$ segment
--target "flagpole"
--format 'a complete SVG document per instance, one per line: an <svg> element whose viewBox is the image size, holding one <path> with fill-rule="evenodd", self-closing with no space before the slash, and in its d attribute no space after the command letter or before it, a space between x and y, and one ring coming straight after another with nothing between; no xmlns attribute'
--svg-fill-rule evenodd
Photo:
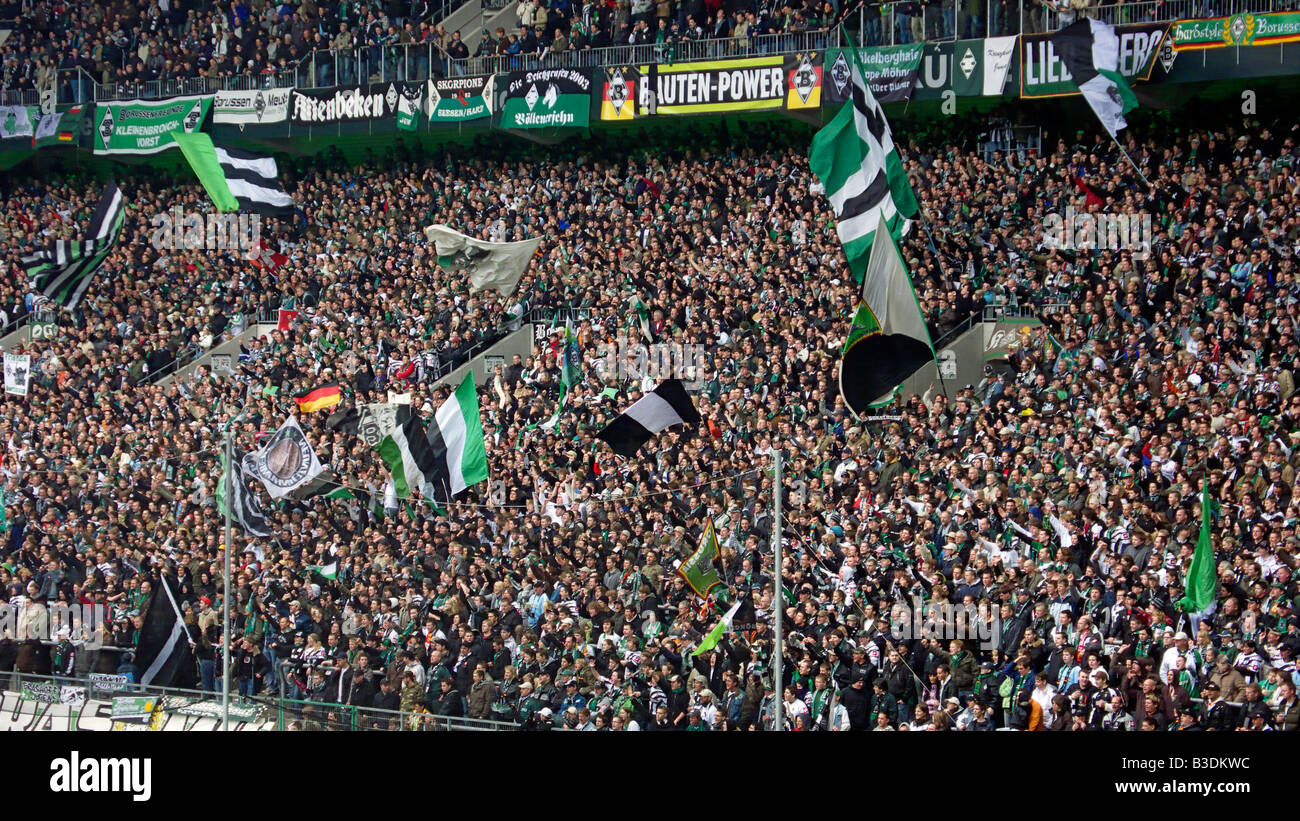
<svg viewBox="0 0 1300 821"><path fill-rule="evenodd" d="M784 606L782 592L782 500L781 496L782 478L782 451L778 446L774 453L774 537L773 541L774 557L774 641L773 664L773 687L775 695L773 731L780 732L783 728L783 669L782 622Z"/></svg>
<svg viewBox="0 0 1300 821"><path fill-rule="evenodd" d="M224 514L224 551L222 661L223 665L222 684L222 732L229 732L230 670L231 585L232 565L232 526L233 488L233 426L240 420L247 409L247 405L226 424L224 435L224 449L226 468L223 479L225 507Z"/></svg>
<svg viewBox="0 0 1300 821"><path fill-rule="evenodd" d="M223 665L222 686L222 732L229 732L230 668L230 628L231 620L230 597L230 578L232 570L231 552L232 546L232 521L231 512L233 504L232 461L234 419L227 424L224 440L224 447L226 466L225 475L223 479L225 507L224 514L224 545L222 661Z"/></svg>
<svg viewBox="0 0 1300 821"><path fill-rule="evenodd" d="M1112 141L1121 154L1128 162L1138 177L1149 190L1153 187L1145 177L1131 157L1120 144L1114 134L1110 134Z"/></svg>

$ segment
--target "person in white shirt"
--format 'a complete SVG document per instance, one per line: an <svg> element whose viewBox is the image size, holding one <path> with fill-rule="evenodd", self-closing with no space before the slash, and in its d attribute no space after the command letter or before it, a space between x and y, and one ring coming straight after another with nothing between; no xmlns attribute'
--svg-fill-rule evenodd
<svg viewBox="0 0 1300 821"><path fill-rule="evenodd" d="M1177 670L1177 658L1182 657L1186 662L1186 668L1195 676L1200 676L1195 657L1191 652L1189 638L1185 632L1177 632L1174 637L1174 646L1166 650L1163 655L1160 667L1160 681L1167 681L1169 670Z"/></svg>
<svg viewBox="0 0 1300 821"><path fill-rule="evenodd" d="M1056 693L1056 687L1049 683L1045 673L1041 672L1036 675L1036 684L1031 694L1031 698L1040 705L1045 713L1050 709L1052 700Z"/></svg>
<svg viewBox="0 0 1300 821"><path fill-rule="evenodd" d="M784 693L784 714L786 723L788 728L792 728L798 715L807 715L809 711L807 705L801 700L797 698L795 690L790 687L786 687Z"/></svg>

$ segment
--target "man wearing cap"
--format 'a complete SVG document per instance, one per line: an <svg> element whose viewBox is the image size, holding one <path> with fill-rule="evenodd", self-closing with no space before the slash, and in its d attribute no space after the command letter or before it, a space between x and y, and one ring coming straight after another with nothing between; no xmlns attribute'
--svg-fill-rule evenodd
<svg viewBox="0 0 1300 821"><path fill-rule="evenodd" d="M1185 661L1186 668L1195 677L1199 677L1200 671L1197 666L1195 655L1190 650L1188 634L1180 631L1174 635L1174 646L1167 649L1163 655L1159 670L1161 681L1167 681L1169 670L1178 670L1177 659L1182 657Z"/></svg>

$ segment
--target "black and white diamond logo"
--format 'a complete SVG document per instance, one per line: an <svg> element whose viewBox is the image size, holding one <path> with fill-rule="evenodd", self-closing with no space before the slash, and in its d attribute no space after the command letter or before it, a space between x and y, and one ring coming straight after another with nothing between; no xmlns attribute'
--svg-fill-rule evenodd
<svg viewBox="0 0 1300 821"><path fill-rule="evenodd" d="M197 130L203 118L203 110L201 101L196 101L182 122L183 130L187 133L191 133Z"/></svg>
<svg viewBox="0 0 1300 821"><path fill-rule="evenodd" d="M396 110L398 98L398 93L394 85L391 82L385 96L385 101L390 112Z"/></svg>
<svg viewBox="0 0 1300 821"><path fill-rule="evenodd" d="M104 115L99 123L98 128L102 141L107 145L115 129L115 121L113 115L111 106L106 106Z"/></svg>
<svg viewBox="0 0 1300 821"><path fill-rule="evenodd" d="M621 69L613 69L610 75L608 83L608 98L616 115L620 115L629 97L625 78Z"/></svg>
<svg viewBox="0 0 1300 821"><path fill-rule="evenodd" d="M815 69L810 55L804 55L801 60L792 80L792 86L803 103L807 104L810 96L817 85L817 78Z"/></svg>
<svg viewBox="0 0 1300 821"><path fill-rule="evenodd" d="M971 49L967 48L965 53L960 62L959 65L966 79L970 79L976 67L977 61Z"/></svg>
<svg viewBox="0 0 1300 821"><path fill-rule="evenodd" d="M837 90L842 97L845 94L851 75L847 60L843 51L841 51L833 64L831 71L831 76Z"/></svg>
<svg viewBox="0 0 1300 821"><path fill-rule="evenodd" d="M258 120L260 121L263 117L266 107L266 101L263 92L259 90L256 95L254 101L254 109Z"/></svg>
<svg viewBox="0 0 1300 821"><path fill-rule="evenodd" d="M1166 35L1163 39L1159 53L1159 58L1165 72L1170 73L1179 53L1173 49L1172 38Z"/></svg>

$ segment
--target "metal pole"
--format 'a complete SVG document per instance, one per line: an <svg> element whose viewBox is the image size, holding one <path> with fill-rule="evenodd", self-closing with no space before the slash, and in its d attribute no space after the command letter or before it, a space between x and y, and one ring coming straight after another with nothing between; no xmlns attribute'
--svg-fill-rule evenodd
<svg viewBox="0 0 1300 821"><path fill-rule="evenodd" d="M783 452L779 448L775 450L774 467L774 578L775 587L774 606L774 641L773 664L773 685L776 696L774 708L774 731L779 732L783 730L783 659L782 626L784 603L782 591L782 507L781 500Z"/></svg>
<svg viewBox="0 0 1300 821"><path fill-rule="evenodd" d="M232 571L232 525L231 512L233 504L232 460L234 419L226 427L224 447L226 468L223 480L225 505L224 518L224 555L222 659L223 666L222 685L222 731L229 731L230 677L230 641L231 611L230 600L231 590L230 579Z"/></svg>

